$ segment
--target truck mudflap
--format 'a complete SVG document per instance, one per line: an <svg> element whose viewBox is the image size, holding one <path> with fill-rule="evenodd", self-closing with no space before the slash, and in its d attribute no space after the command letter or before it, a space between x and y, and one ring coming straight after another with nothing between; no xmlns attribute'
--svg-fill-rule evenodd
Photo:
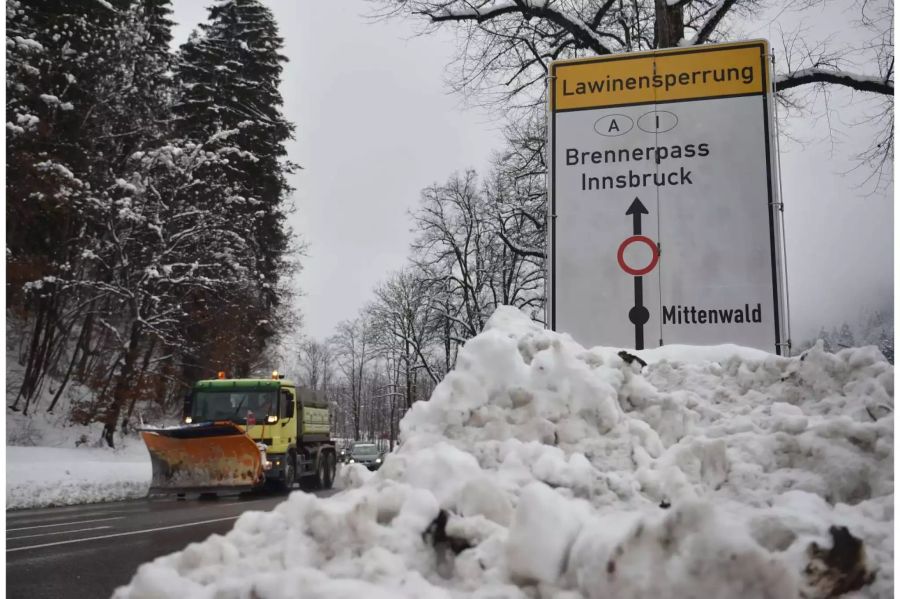
<svg viewBox="0 0 900 599"><path fill-rule="evenodd" d="M265 452L234 423L217 421L187 425L171 428L141 428L141 435L150 454L152 466L151 494L160 493L210 492L230 490L249 490L264 483L266 465Z"/></svg>

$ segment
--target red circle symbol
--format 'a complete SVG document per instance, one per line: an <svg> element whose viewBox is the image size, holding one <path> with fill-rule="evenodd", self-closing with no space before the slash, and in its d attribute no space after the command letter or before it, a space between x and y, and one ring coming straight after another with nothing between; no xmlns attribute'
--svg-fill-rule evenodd
<svg viewBox="0 0 900 599"><path fill-rule="evenodd" d="M617 256L617 260L620 267L626 272L634 276L641 276L646 274L653 270L658 262L659 258L659 253L657 245L648 237L640 235L635 235L624 240L618 249ZM640 242L645 244L650 248L652 256L649 264L641 269L636 269L629 266L624 260L624 253L628 246L636 242Z"/></svg>

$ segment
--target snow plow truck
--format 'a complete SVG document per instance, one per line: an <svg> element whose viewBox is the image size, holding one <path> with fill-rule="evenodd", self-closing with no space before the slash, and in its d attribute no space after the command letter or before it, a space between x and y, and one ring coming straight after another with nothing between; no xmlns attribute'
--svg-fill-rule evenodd
<svg viewBox="0 0 900 599"><path fill-rule="evenodd" d="M150 454L152 466L151 494L178 494L195 493L208 494L227 491L246 491L263 487L291 489L301 477L313 477L317 488L331 488L335 476L337 457L330 435L330 420L327 402L315 391L298 386L273 372L271 379L228 379L221 371L216 379L198 381L185 398L182 424L172 427L141 429L141 434Z"/></svg>

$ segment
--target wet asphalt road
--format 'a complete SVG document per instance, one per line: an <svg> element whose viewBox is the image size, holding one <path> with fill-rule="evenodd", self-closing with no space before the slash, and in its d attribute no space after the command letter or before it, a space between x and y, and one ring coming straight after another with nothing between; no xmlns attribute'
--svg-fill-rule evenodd
<svg viewBox="0 0 900 599"><path fill-rule="evenodd" d="M191 542L202 541L214 533L223 534L230 530L239 515L248 510L269 511L288 495L249 494L224 496L214 500L202 500L189 496L186 501L176 501L173 497L6 512L6 595L10 598L48 599L65 597L73 599L109 597L116 588L129 582L140 564L184 548ZM317 491L316 495L327 496L335 491Z"/></svg>

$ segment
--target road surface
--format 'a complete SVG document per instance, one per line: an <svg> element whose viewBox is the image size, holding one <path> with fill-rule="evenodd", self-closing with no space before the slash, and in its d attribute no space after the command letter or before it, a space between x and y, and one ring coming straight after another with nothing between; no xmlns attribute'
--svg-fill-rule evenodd
<svg viewBox="0 0 900 599"><path fill-rule="evenodd" d="M255 494L226 496L204 501L193 498L183 501L165 498L16 511L6 513L7 597L36 599L65 597L73 599L109 597L117 587L129 582L139 565L160 556L180 550L192 542L202 541L212 534L228 532L241 512L249 510L269 511L286 498L286 494L276 495ZM325 496L335 491L318 491L316 495Z"/></svg>

